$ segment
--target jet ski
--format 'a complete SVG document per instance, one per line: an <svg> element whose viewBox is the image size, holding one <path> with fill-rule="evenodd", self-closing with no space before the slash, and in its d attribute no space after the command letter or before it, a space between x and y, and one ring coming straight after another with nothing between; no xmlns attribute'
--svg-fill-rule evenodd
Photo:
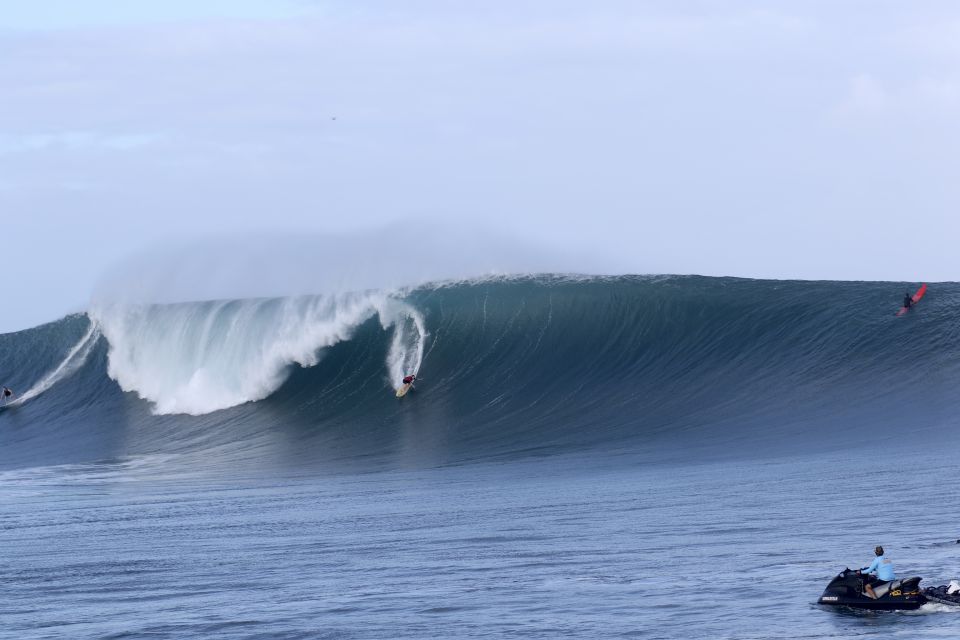
<svg viewBox="0 0 960 640"><path fill-rule="evenodd" d="M960 583L956 580L952 580L949 584L936 587L928 587L923 590L925 597L930 601L953 606L960 606Z"/></svg>
<svg viewBox="0 0 960 640"><path fill-rule="evenodd" d="M896 580L874 587L877 598L873 599L864 593L864 585L871 577L847 568L830 581L817 603L824 605L841 606L873 610L914 610L926 603L927 599L919 586L921 577L912 577Z"/></svg>

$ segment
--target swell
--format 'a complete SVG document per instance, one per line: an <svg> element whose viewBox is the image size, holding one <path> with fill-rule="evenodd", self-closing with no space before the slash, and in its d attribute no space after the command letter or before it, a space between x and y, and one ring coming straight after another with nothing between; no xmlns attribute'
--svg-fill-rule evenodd
<svg viewBox="0 0 960 640"><path fill-rule="evenodd" d="M338 300L312 316L303 310L331 302L296 301L204 303L138 310L135 319L110 320L105 313L93 314L104 331L81 368L23 406L0 414L0 464L6 467L86 461L163 454L206 469L285 469L307 465L417 466L507 457L615 450L650 460L797 453L825 447L857 447L866 439L891 441L951 435L957 426L958 334L953 322L960 300L960 288L951 284L933 285L920 307L903 319L893 317L904 285L885 283L790 282L690 277L621 277L607 278L534 277L427 286L404 294L365 294L362 313L343 313L350 303ZM75 318L0 339L4 379L38 380L64 358L91 327L86 318ZM399 402L392 394L397 376L422 358L418 391Z"/></svg>

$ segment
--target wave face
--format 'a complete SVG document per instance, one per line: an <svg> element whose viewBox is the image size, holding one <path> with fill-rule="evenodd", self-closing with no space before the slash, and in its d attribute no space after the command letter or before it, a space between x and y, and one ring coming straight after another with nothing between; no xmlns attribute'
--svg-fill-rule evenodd
<svg viewBox="0 0 960 640"><path fill-rule="evenodd" d="M0 465L9 468L137 457L210 469L291 468L307 465L429 465L506 457L599 451L641 455L650 460L797 453L814 449L859 446L867 438L897 442L950 436L957 431L960 337L954 319L960 307L960 286L933 284L923 302L903 319L894 317L905 286L887 283L789 282L719 278L625 276L606 278L528 277L424 287L409 292L103 308L24 332L0 336L0 377L16 390L35 391L25 403L0 412ZM392 391L410 370L421 373L417 391L398 401Z"/></svg>

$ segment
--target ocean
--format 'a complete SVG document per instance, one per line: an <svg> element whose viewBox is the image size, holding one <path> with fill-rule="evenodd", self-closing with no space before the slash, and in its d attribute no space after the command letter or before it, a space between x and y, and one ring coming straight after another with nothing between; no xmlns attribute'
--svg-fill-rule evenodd
<svg viewBox="0 0 960 640"><path fill-rule="evenodd" d="M0 337L0 379L23 399L0 414L0 638L741 638L958 637L960 609L928 604L916 612L860 613L815 604L830 578L845 567L866 566L881 543L901 576L920 575L927 587L960 577L960 503L952 491L958 476L960 351L960 284L932 284L924 300L902 319L894 316L907 286L902 283L773 281L685 276L555 276L482 279L350 294L151 305L108 303L50 324ZM417 389L400 400L393 395L400 377L417 371Z"/></svg>

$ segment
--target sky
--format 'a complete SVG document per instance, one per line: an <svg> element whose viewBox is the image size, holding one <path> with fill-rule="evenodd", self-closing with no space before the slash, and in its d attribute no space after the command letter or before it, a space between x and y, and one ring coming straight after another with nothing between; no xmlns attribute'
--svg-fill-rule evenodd
<svg viewBox="0 0 960 640"><path fill-rule="evenodd" d="M0 0L0 209L5 281L0 331L23 329L85 308L104 275L137 255L153 255L165 247L217 238L352 233L403 223L436 245L450 227L482 229L570 256L570 270L621 270L634 273L691 273L771 278L935 281L960 279L956 243L960 235L960 183L956 161L960 140L960 8L954 2L820 1L493 1L168 0L156 2L46 0L43 4Z"/></svg>

